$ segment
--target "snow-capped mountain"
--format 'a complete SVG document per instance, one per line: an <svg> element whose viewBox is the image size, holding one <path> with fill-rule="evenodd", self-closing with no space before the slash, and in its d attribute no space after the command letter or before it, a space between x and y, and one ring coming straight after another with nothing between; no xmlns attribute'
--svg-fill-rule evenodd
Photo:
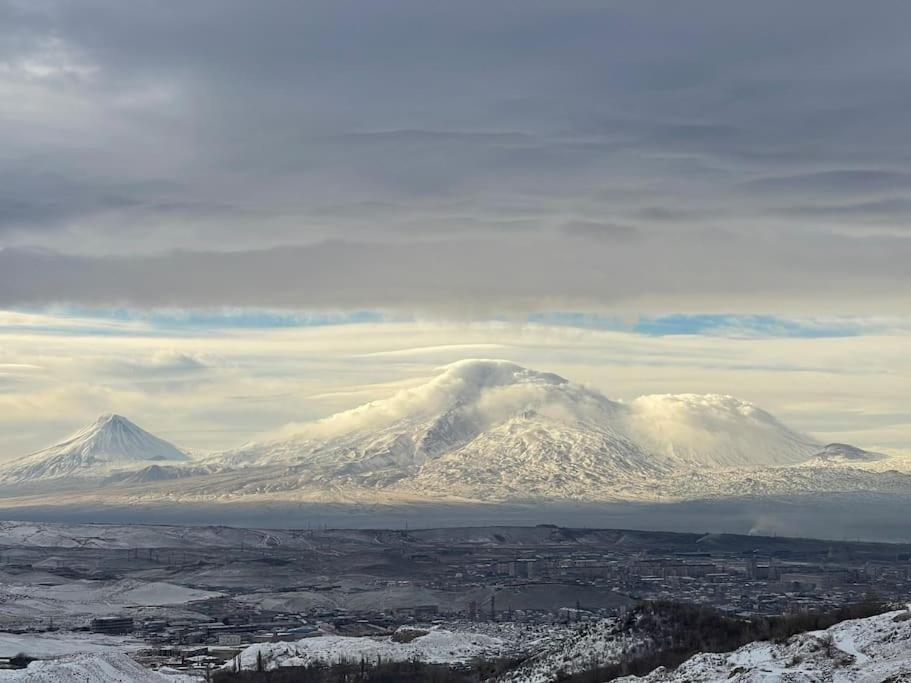
<svg viewBox="0 0 911 683"><path fill-rule="evenodd" d="M541 373L502 361L467 361L453 365L426 384L302 427L292 437L249 446L223 455L219 461L233 465L285 464L300 467L305 478L326 484L383 487L437 471L443 476L488 479L507 470L521 468L529 478L544 480L583 476L593 483L604 477L616 479L658 475L667 470L667 458L650 456L626 435L625 424L626 407L551 373Z"/></svg>
<svg viewBox="0 0 911 683"><path fill-rule="evenodd" d="M138 469L152 462L185 462L189 457L176 447L142 429L123 416L110 414L99 417L95 422L72 435L60 443L7 464L0 468L0 482L13 483L69 477L82 477L97 476L107 471L122 469Z"/></svg>
<svg viewBox="0 0 911 683"><path fill-rule="evenodd" d="M819 444L786 428L769 414L748 403L727 396L667 395L641 397L630 403L614 402L596 391L551 373L534 371L506 361L470 360L451 365L429 383L301 427L287 438L251 444L216 459L227 466L287 465L296 485L390 488L402 493L433 492L472 498L556 497L561 498L602 498L608 493L633 492L645 482L660 479L681 467L762 467L797 464L821 449Z"/></svg>
<svg viewBox="0 0 911 683"><path fill-rule="evenodd" d="M188 462L186 454L118 416L107 416L63 443L0 468L0 483L60 481L62 477L99 481L98 496L128 501L297 500L351 502L564 500L568 501L669 500L839 492L911 493L911 476L889 470L892 460L839 443L825 446L790 429L755 405L726 395L649 395L627 402L612 400L592 389L552 374L497 360L467 360L450 365L426 383L324 419L285 429L282 435Z"/></svg>

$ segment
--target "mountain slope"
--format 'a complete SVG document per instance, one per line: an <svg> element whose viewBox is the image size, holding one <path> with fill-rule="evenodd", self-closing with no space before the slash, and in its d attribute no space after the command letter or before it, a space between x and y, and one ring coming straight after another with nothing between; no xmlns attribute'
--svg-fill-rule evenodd
<svg viewBox="0 0 911 683"><path fill-rule="evenodd" d="M139 468L151 461L185 462L189 456L171 444L142 429L124 417L112 414L99 417L95 422L72 435L60 443L0 467L0 481L7 483L16 483L73 476L81 477L97 475L107 470L125 468Z"/></svg>
<svg viewBox="0 0 911 683"><path fill-rule="evenodd" d="M570 499L612 497L636 488L644 481L652 481L670 474L673 466L664 459L647 453L617 430L590 422L570 423L530 412L504 421L465 444L427 463L410 479L402 482L399 488L417 493L423 490L443 491L465 498L536 498L547 497Z"/></svg>

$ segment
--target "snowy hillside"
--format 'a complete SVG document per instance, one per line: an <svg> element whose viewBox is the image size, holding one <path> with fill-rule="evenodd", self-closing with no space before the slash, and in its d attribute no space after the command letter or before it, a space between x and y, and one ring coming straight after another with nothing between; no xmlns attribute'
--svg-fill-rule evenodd
<svg viewBox="0 0 911 683"><path fill-rule="evenodd" d="M770 683L787 680L795 683L885 681L911 680L911 611L901 610L867 618L842 622L826 630L799 634L780 644L766 641L754 642L728 653L706 653L693 656L673 672L660 668L646 676L617 679L626 683L694 683L698 681L730 681L734 683ZM430 663L463 663L477 657L498 657L518 654L517 644L509 639L478 633L432 629L406 643L395 642L391 637L368 638L322 636L293 642L252 645L243 651L238 662L240 668L253 669L260 658L267 670L283 667L359 660L406 661L415 660ZM548 683L599 665L615 662L627 652L638 650L645 642L641 633L623 631L615 619L592 622L540 642L519 666L496 679L504 683Z"/></svg>
<svg viewBox="0 0 911 683"><path fill-rule="evenodd" d="M911 612L903 610L867 618L843 622L828 629L794 636L785 643L753 642L731 653L704 653L692 657L674 671L658 670L644 677L630 677L617 679L626 683L689 683L695 681L728 681L732 683L770 683L789 680L794 683L812 683L830 681L842 683L900 681L911 680Z"/></svg>
<svg viewBox="0 0 911 683"><path fill-rule="evenodd" d="M171 444L145 431L124 417L117 415L105 415L60 443L5 465L0 471L0 482L10 483L75 476L95 476L107 469L141 466L149 461L163 461L182 462L188 460L187 455Z"/></svg>
<svg viewBox="0 0 911 683"><path fill-rule="evenodd" d="M575 674L597 666L617 661L625 654L646 642L641 634L623 630L617 619L603 619L582 624L564 634L524 661L521 665L498 678L498 683L550 683L568 675Z"/></svg>
<svg viewBox="0 0 911 683"><path fill-rule="evenodd" d="M433 629L426 631L414 631L418 636L407 642L398 642L389 636L375 637L318 636L292 642L255 644L243 649L237 662L242 669L255 669L260 658L266 670L295 666L305 666L315 663L334 663L368 661L419 661L427 663L463 663L478 658L501 656L508 645L502 639L480 633L456 632L443 629ZM230 668L234 663L229 663L225 668Z"/></svg>
<svg viewBox="0 0 911 683"><path fill-rule="evenodd" d="M26 669L0 671L0 681L15 683L192 683L199 678L185 675L154 671L144 668L125 654L118 653L108 654L76 654L53 659L32 662Z"/></svg>

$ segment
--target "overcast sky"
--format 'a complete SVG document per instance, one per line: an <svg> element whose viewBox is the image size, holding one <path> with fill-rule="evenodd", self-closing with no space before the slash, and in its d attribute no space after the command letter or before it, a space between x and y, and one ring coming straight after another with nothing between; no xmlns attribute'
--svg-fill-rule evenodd
<svg viewBox="0 0 911 683"><path fill-rule="evenodd" d="M911 104L911 6L906 2L614 2L371 2L95 1L2 0L0 17L0 305L54 302L187 305L228 304L329 307L440 308L574 306L828 311L908 308Z"/></svg>
<svg viewBox="0 0 911 683"><path fill-rule="evenodd" d="M113 308L139 320L158 311L268 311L265 330L246 340L251 347L274 334L271 315L362 316L419 336L423 320L449 329L453 344L462 344L474 322L574 312L632 320L680 315L768 316L762 336L794 339L794 329L850 327L867 353L887 355L883 334L906 343L911 306L911 4L905 0L707 1L328 1L0 0L0 309L39 315L46 326L75 314L106 327ZM22 397L9 366L30 364L28 350L0 337L0 397ZM233 334L218 328L188 351L194 359ZM667 390L721 388L694 373L686 383L667 378ZM727 349L738 343L732 336L705 335L702 319L691 332ZM908 424L908 404L892 403L880 411ZM70 360L91 350L56 330L46 338L71 340ZM616 331L637 344L645 331L628 327ZM728 393L765 393L755 384L741 383ZM652 368L639 384L660 385L661 371ZM70 406L59 413L68 425L84 412ZM791 406L782 392L767 409ZM869 441L902 441L883 432ZM47 409L38 401L30 425ZM499 343L488 329L483 343Z"/></svg>

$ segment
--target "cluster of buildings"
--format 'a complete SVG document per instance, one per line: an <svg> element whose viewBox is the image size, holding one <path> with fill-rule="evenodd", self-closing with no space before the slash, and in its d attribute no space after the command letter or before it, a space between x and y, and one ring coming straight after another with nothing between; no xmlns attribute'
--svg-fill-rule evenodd
<svg viewBox="0 0 911 683"><path fill-rule="evenodd" d="M803 610L825 610L860 601L874 595L885 602L906 601L911 593L911 557L900 554L873 562L831 557L818 557L819 553L790 553L662 551L658 548L645 552L571 550L556 552L523 549L511 550L512 557L503 558L501 549L494 553L477 552L463 564L448 563L444 585L451 587L457 582L498 588L553 583L598 587L623 594L634 600L668 600L709 605L731 613L771 615ZM465 611L467 618L496 619L498 613L487 605L469 603ZM565 619L570 607L581 608L578 604L551 611L550 618ZM586 613L603 614L605 609L585 606L583 598L581 606ZM528 618L541 619L540 610L523 610Z"/></svg>

